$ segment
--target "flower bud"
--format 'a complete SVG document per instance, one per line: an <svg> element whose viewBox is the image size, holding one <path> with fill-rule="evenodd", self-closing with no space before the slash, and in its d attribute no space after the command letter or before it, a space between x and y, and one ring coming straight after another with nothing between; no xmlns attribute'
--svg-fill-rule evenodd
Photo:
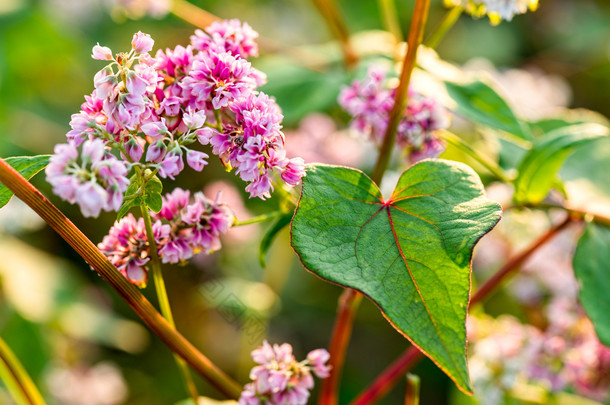
<svg viewBox="0 0 610 405"><path fill-rule="evenodd" d="M139 162L143 154L143 150L142 148L138 143L135 138L132 137L125 145L125 150L128 156L135 162Z"/></svg>
<svg viewBox="0 0 610 405"><path fill-rule="evenodd" d="M154 40L147 34L143 33L140 31L134 35L132 41L132 48L135 52L139 54L146 53L150 52L152 49L154 44Z"/></svg>
<svg viewBox="0 0 610 405"><path fill-rule="evenodd" d="M148 162L161 163L165 157L167 152L167 148L165 144L162 140L160 140L149 146L147 152L145 160Z"/></svg>
<svg viewBox="0 0 610 405"><path fill-rule="evenodd" d="M192 168L197 171L202 171L204 166L208 163L205 159L209 157L208 155L202 152L188 149L186 158L188 165Z"/></svg>
<svg viewBox="0 0 610 405"><path fill-rule="evenodd" d="M107 47L100 46L98 42L92 49L92 58L98 60L107 60L109 61L113 59L113 55L111 49Z"/></svg>

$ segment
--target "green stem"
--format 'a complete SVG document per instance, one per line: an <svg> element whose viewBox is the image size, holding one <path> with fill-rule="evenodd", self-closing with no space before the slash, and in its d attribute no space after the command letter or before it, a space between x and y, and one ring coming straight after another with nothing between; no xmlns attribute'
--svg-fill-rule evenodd
<svg viewBox="0 0 610 405"><path fill-rule="evenodd" d="M45 405L43 398L37 388L16 356L2 338L0 338L0 377L9 391L12 397L18 405Z"/></svg>
<svg viewBox="0 0 610 405"><path fill-rule="evenodd" d="M236 219L233 226L240 226L271 221L272 220L284 214L284 212L280 211L275 211L270 213L264 214L247 219L241 221Z"/></svg>
<svg viewBox="0 0 610 405"><path fill-rule="evenodd" d="M378 4L381 14L384 25L386 30L393 34L397 42L402 42L404 39L402 31L400 25L400 21L394 0L378 0Z"/></svg>
<svg viewBox="0 0 610 405"><path fill-rule="evenodd" d="M423 38L424 30L428 15L430 4L430 0L416 0L414 12L408 37L408 46L404 61L399 84L397 88L393 107L390 113L388 124L378 158L371 179L379 185L385 171L388 167L396 137L397 127L403 114L407 101L407 96L411 75L416 63L417 52Z"/></svg>
<svg viewBox="0 0 610 405"><path fill-rule="evenodd" d="M165 284L162 273L161 263L158 255L157 246L154 235L151 218L147 207L143 205L140 207L145 224L147 237L149 245L149 252L151 259L151 265L155 287L162 315L175 330L176 328ZM183 376L187 389L193 400L195 405L197 405L199 396L197 389L187 364L182 358L174 354L175 360Z"/></svg>
<svg viewBox="0 0 610 405"><path fill-rule="evenodd" d="M407 387L405 397L405 405L419 405L420 391L420 378L416 375L408 373L406 376Z"/></svg>
<svg viewBox="0 0 610 405"><path fill-rule="evenodd" d="M168 323L134 285L130 283L89 239L61 212L20 174L0 157L0 181L39 215L46 222L116 291L142 320L171 350L186 360L188 364L227 397L236 399L240 397L242 389L241 385L232 379L200 352Z"/></svg>
<svg viewBox="0 0 610 405"><path fill-rule="evenodd" d="M427 37L424 43L427 47L432 48L436 48L447 33L455 24L463 12L463 8L461 6L457 6L450 9L445 15L441 21L434 29L431 34Z"/></svg>
<svg viewBox="0 0 610 405"><path fill-rule="evenodd" d="M484 156L480 154L470 146L461 138L445 130L440 130L436 132L440 135L440 137L449 143L465 152L483 166L499 180L506 183L511 183L512 179L507 175L501 167L494 162L488 159Z"/></svg>

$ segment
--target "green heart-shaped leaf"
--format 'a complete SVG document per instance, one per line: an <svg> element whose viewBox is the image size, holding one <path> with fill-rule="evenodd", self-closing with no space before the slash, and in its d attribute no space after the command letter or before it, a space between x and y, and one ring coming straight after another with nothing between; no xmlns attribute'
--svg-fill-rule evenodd
<svg viewBox="0 0 610 405"><path fill-rule="evenodd" d="M385 202L376 184L362 172L344 167L317 165L308 167L299 204L292 223L292 245L306 268L326 280L361 291L376 303L393 326L426 354L455 381L460 389L471 392L466 361L466 337L465 324L470 288L470 261L475 243L498 222L502 212L499 205L487 199L480 181L475 172L464 164L440 160L428 160L416 164L402 174L391 198Z"/></svg>

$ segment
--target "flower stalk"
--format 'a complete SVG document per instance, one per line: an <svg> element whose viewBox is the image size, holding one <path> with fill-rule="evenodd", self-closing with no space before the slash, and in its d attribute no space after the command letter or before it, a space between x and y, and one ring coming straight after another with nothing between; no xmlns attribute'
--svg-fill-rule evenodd
<svg viewBox="0 0 610 405"><path fill-rule="evenodd" d="M461 6L455 6L450 9L445 15L441 21L433 30L424 42L424 45L430 48L435 49L440 43L447 33L455 24L459 18L462 14L464 10Z"/></svg>
<svg viewBox="0 0 610 405"><path fill-rule="evenodd" d="M405 405L419 405L420 382L420 378L416 375L410 373L406 375L406 379L407 385L405 397Z"/></svg>
<svg viewBox="0 0 610 405"><path fill-rule="evenodd" d="M417 0L408 37L408 49L403 63L403 67L393 106L381 149L371 178L375 183L380 184L389 163L396 137L397 127L407 102L406 98L412 71L416 63L417 51L422 41L424 29L430 6L430 0ZM331 375L323 382L318 402L323 405L336 405L338 401L338 387L346 353L350 338L356 311L362 299L362 294L354 290L346 288L339 299L338 312L329 347L332 369Z"/></svg>
<svg viewBox="0 0 610 405"><path fill-rule="evenodd" d="M18 197L28 205L64 239L104 280L108 282L152 331L173 351L187 362L196 371L209 381L212 385L229 398L239 398L241 391L241 386L221 370L170 325L136 287L130 283L120 273L85 235L62 213L33 186L0 157L0 181Z"/></svg>
<svg viewBox="0 0 610 405"><path fill-rule="evenodd" d="M350 42L350 35L346 25L342 17L337 5L334 0L311 0L322 16L333 33L337 38L341 46L344 56L345 63L348 68L353 67L358 60L358 57Z"/></svg>
<svg viewBox="0 0 610 405"><path fill-rule="evenodd" d="M157 246L154 235L151 218L147 206L141 205L141 210L145 225L147 237L149 245L149 252L151 259L151 265L156 292L162 315L175 330L176 327L168 297L164 279L163 279L161 263L158 255ZM198 403L199 394L187 364L182 358L174 354L175 360L183 376L188 393L192 397L194 404Z"/></svg>
<svg viewBox="0 0 610 405"><path fill-rule="evenodd" d="M378 0L378 4L382 18L385 29L389 32L393 34L397 42L402 42L404 39L402 31L400 25L400 21L394 0Z"/></svg>
<svg viewBox="0 0 610 405"><path fill-rule="evenodd" d="M9 391L12 397L18 405L45 405L45 401L17 357L3 339L0 337L0 377Z"/></svg>

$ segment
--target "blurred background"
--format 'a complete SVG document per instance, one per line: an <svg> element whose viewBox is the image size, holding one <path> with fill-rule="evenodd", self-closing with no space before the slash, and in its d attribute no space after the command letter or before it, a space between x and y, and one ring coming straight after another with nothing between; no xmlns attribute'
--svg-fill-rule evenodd
<svg viewBox="0 0 610 405"><path fill-rule="evenodd" d="M21 360L51 405L174 404L187 396L170 351L148 331L119 297L59 238L25 206L14 198L0 213L0 333ZM93 76L104 63L90 59L92 46L99 42L116 52L129 49L133 32L142 31L155 38L155 49L188 44L195 27L171 13L152 16L137 10L137 1L133 0L128 11L115 0L0 0L0 153L2 157L52 153L55 144L64 142L70 118L93 88ZM312 349L327 346L341 288L325 283L303 269L290 247L287 229L280 233L268 254L265 271L258 263L258 244L268 224L235 227L223 240L223 249L209 256L199 256L186 266L167 266L165 275L178 329L216 363L245 384L251 366L250 351L267 338L271 343L291 342L299 359ZM561 108L592 110L597 122L610 115L610 3L606 0L541 0L539 9L492 27L487 19L463 15L437 49L439 57L468 71L484 71L496 80L520 116L533 121ZM339 46L312 2L305 0L271 0L191 1L195 5L223 18L238 18L249 23L264 38L260 56L252 63L268 74L268 84L262 89L275 97L283 110L288 152L309 162L320 161L370 169L377 155L373 147L347 131L348 116L337 107L339 88L366 71L366 60L347 72ZM494 316L507 312L519 321L535 325L540 306L563 294L575 300L575 285L570 266L576 231L532 261L519 286L494 296L484 309ZM342 403L347 403L409 345L386 321L372 303L365 301L358 312L341 389ZM476 277L483 278L546 228L553 217L542 213L520 212L507 215L498 229L481 243L474 266ZM240 180L213 159L201 174L188 169L175 186L214 193L220 189L240 220L276 209L277 201L248 200ZM379 51L387 43L376 2L368 0L338 0L350 32L355 33L354 46ZM610 207L610 181L606 167L583 167L581 158L562 172L573 195L599 207ZM463 404L471 402L427 359L413 370L422 378L422 404ZM32 181L96 243L101 241L116 217L106 212L96 219L83 218L78 209L54 197L42 174ZM414 0L396 0L403 32L408 30ZM428 27L436 25L447 11L440 0L433 0ZM381 404L402 403L404 385L399 385ZM610 157L610 145L605 144L578 153ZM501 201L511 192L498 185L490 185L490 196ZM197 377L201 394L221 399L221 395ZM456 119L457 130L478 140L476 131ZM526 395L505 403L546 403ZM0 404L12 404L7 392L0 388ZM456 150L448 149L444 157L465 160ZM151 301L157 302L151 286L142 291ZM564 284L548 286L560 273ZM594 396L600 402L608 397Z"/></svg>

